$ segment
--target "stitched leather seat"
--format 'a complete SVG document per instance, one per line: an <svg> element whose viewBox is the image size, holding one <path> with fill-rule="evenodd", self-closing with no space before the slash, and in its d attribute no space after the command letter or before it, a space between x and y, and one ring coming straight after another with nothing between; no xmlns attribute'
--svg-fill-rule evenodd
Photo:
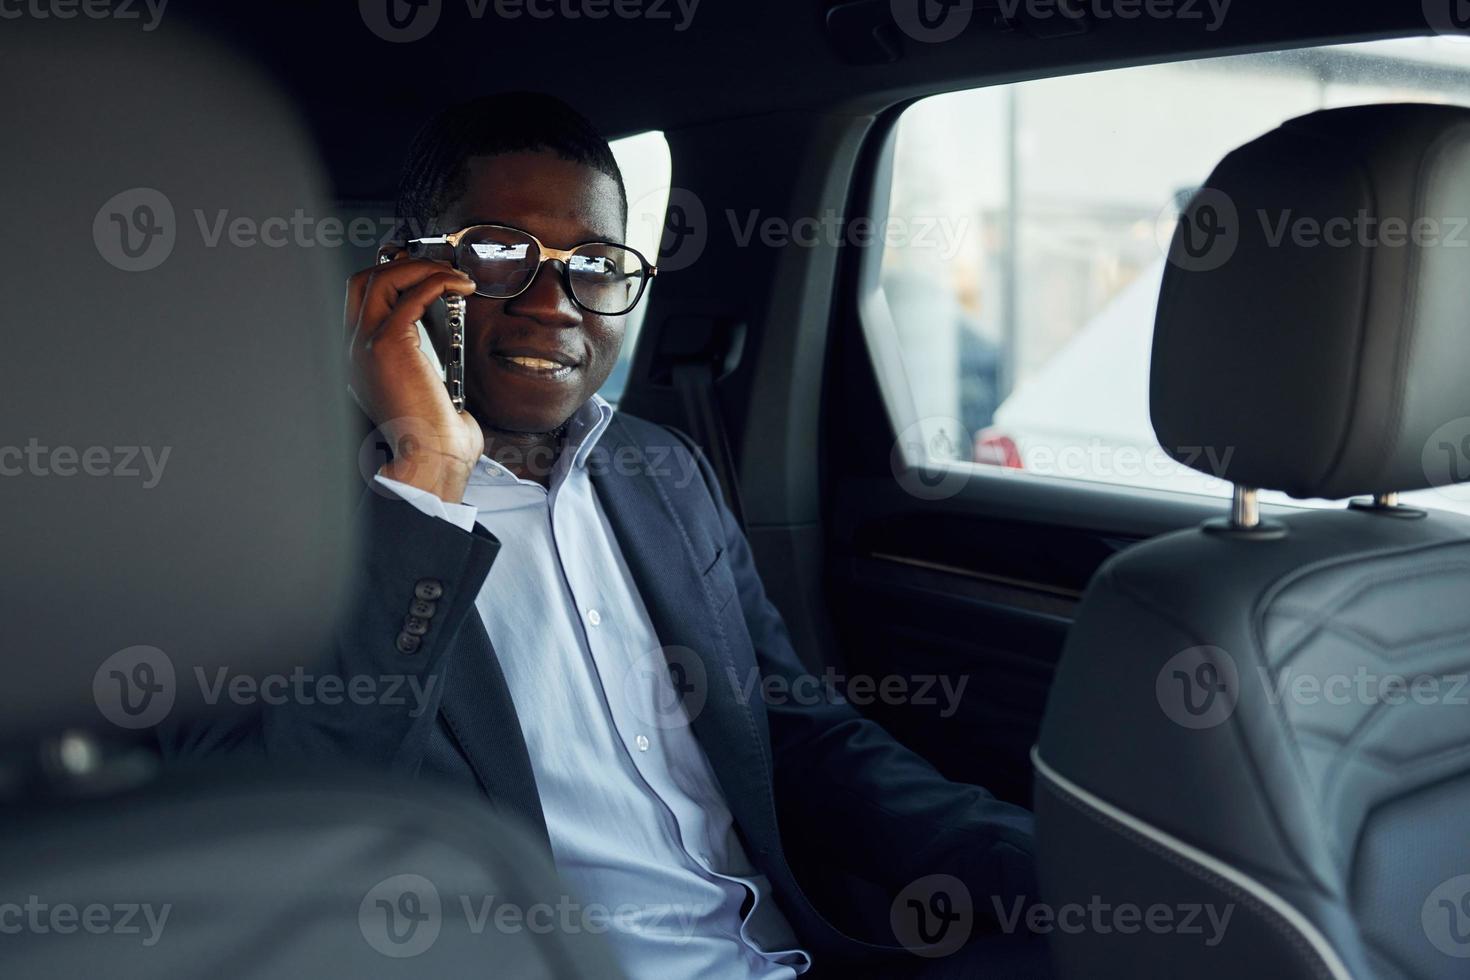
<svg viewBox="0 0 1470 980"><path fill-rule="evenodd" d="M1185 212L1161 293L1153 354L1151 408L1160 443L1179 461L1225 460L1221 475L1243 488L1279 488L1301 498L1377 495L1379 506L1302 511L1254 527L1219 525L1169 535L1129 549L1106 564L1092 582L1067 643L1036 752L1039 855L1043 897L1053 907L1104 905L1112 911L1050 936L1063 977L1464 977L1470 962L1470 519L1394 506L1396 492L1446 486L1470 464L1470 238L1470 110L1434 106L1396 105L1333 110L1296 119L1227 156ZM1293 232L1337 220L1339 245ZM1184 239L1208 227L1219 230L1214 243ZM1115 910L1140 909L1131 926Z"/></svg>

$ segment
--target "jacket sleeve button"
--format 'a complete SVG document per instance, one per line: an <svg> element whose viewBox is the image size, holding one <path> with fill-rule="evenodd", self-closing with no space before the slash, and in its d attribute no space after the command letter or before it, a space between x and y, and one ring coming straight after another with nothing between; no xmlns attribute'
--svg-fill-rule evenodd
<svg viewBox="0 0 1470 980"><path fill-rule="evenodd" d="M435 614L437 606L435 602L425 600L416 598L410 605L410 615L425 619L432 618Z"/></svg>
<svg viewBox="0 0 1470 980"><path fill-rule="evenodd" d="M426 634L428 627L428 621L423 619L412 616L405 617L403 629L403 633L416 637L421 637Z"/></svg>
<svg viewBox="0 0 1470 980"><path fill-rule="evenodd" d="M399 634L396 641L396 646L399 651L404 654L413 654L417 652L421 644L421 640L420 636L413 635L405 631Z"/></svg>
<svg viewBox="0 0 1470 980"><path fill-rule="evenodd" d="M416 584L414 592L416 598L428 602L432 602L438 599L443 593L442 584L436 579L420 579Z"/></svg>

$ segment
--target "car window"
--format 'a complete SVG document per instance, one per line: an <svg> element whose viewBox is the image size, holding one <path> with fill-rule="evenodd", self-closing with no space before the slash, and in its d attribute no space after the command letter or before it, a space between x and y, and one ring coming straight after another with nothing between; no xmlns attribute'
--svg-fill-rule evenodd
<svg viewBox="0 0 1470 980"><path fill-rule="evenodd" d="M1230 485L1170 461L1156 442L1148 416L1148 371L1153 317L1167 249L1181 206L1227 152L1293 117L1323 108L1398 100L1470 104L1470 43L1437 36L1157 65L1027 82L929 97L907 108L898 122L881 272L881 315L864 315L869 337L897 356L875 357L903 451L910 461L956 461L1048 478L1065 478L1227 496ZM1428 505L1470 511L1470 490L1448 488L1416 494Z"/></svg>
<svg viewBox="0 0 1470 980"><path fill-rule="evenodd" d="M667 140L661 132L652 131L610 142L624 179L629 207L627 243L657 265L660 238L663 229L671 179L671 159ZM657 282L656 276L649 284L643 300L626 318L624 343L617 363L600 392L603 397L616 404L626 385L633 350Z"/></svg>

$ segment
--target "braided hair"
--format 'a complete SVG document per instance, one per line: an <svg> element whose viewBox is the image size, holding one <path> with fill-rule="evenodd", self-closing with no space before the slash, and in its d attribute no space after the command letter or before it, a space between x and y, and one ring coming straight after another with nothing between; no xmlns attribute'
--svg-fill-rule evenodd
<svg viewBox="0 0 1470 980"><path fill-rule="evenodd" d="M542 93L516 92L484 96L439 110L424 124L413 141L401 175L395 211L398 238L408 238L436 233L429 225L467 189L467 162L470 158L528 151L548 151L566 160L587 166L615 179L623 212L627 211L626 192L619 167L607 142L586 118L559 99Z"/></svg>

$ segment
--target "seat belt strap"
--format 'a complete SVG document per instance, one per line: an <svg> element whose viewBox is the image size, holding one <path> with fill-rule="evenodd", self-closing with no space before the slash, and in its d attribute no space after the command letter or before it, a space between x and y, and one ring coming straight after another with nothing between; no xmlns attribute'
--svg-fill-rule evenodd
<svg viewBox="0 0 1470 980"><path fill-rule="evenodd" d="M677 361L672 367L672 380L681 397L690 435L706 454L723 493L725 501L741 528L745 528L744 513L739 493L738 480L729 439L714 389L714 364L707 359Z"/></svg>

